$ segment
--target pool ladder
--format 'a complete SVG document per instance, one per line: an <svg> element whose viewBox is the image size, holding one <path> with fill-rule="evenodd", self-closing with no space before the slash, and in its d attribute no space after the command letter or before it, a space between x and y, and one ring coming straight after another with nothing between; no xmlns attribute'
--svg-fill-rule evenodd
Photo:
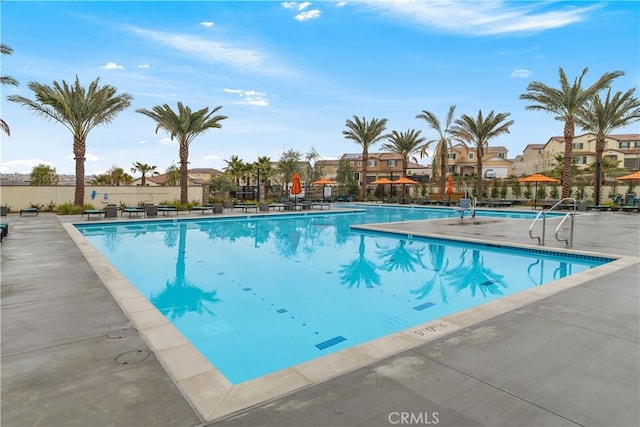
<svg viewBox="0 0 640 427"><path fill-rule="evenodd" d="M566 202L572 202L572 208L563 218L556 228L554 235L557 241L565 242L567 248L573 248L574 226L574 222L577 203L576 199L572 198L563 198L549 209L547 212L543 210L537 214L529 229L529 234L530 238L538 240L538 245L545 246L546 222L546 213L551 211L560 205ZM559 233L560 229L568 218L570 218L570 233L568 239L559 239ZM540 218L542 218L542 231L541 236L533 236L533 230L535 225Z"/></svg>

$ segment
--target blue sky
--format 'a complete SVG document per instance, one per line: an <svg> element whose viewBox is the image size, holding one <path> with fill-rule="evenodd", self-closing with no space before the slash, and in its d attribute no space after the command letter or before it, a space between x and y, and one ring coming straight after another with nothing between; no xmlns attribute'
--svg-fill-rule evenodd
<svg viewBox="0 0 640 427"><path fill-rule="evenodd" d="M289 148L305 153L313 147L326 160L362 149L342 136L346 120L355 116L388 119L387 130L420 129L429 140L438 136L415 116L428 109L443 120L451 104L457 105L457 115L507 111L515 122L510 132L489 143L506 146L512 159L529 143L545 143L551 136L562 135L563 124L547 113L524 110L527 104L518 98L533 80L558 87L558 68L562 67L572 82L588 66L585 84L591 84L604 72L621 70L627 73L612 86L616 91L637 87L640 80L640 3L636 1L591 2L543 1L539 2L465 1L229 2L219 1L173 2L37 2L4 0L1 4L2 42L14 48L14 54L2 57L1 75L17 78L19 87L2 86L1 117L11 126L11 136L2 135L1 173L29 172L36 163L47 163L62 173L74 173L71 133L61 125L37 116L18 104L6 101L6 95L17 94L33 98L28 82L74 81L76 74L85 86L96 78L134 96L131 108L119 114L111 124L92 130L87 141L86 174L102 173L115 164L128 170L135 161L156 165L160 171L178 160L178 148L162 131L156 135L154 122L134 110L181 101L193 109L222 106L223 126L199 136L190 147L190 167L225 168L225 160L235 154L249 163L264 155L276 160ZM615 133L640 133L637 125Z"/></svg>

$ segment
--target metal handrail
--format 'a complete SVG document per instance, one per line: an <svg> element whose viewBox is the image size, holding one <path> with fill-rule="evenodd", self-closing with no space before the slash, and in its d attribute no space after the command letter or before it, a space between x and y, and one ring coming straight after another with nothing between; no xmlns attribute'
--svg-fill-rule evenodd
<svg viewBox="0 0 640 427"><path fill-rule="evenodd" d="M558 233L559 229L566 219L567 216L571 215L572 217L576 210L577 203L576 199L572 198L563 198L555 204L547 211L543 210L537 214L529 229L529 234L530 238L538 240L538 245L544 246L545 242L546 226L546 213L553 210L566 201L573 201L573 211L568 213L563 219L560 224L556 229L555 236L558 241L565 241L567 247L572 246L573 242L573 218L571 224L571 237L570 235L571 242L565 239L562 240L558 238ZM534 227L536 223L542 216L542 236L534 236L532 232Z"/></svg>
<svg viewBox="0 0 640 427"><path fill-rule="evenodd" d="M571 212L568 212L563 218L559 224L556 228L555 233L555 237L557 241L561 241L565 242L567 249L573 246L574 227L574 223L575 211ZM558 234L560 229L568 217L571 217L571 222L569 239L559 239Z"/></svg>
<svg viewBox="0 0 640 427"><path fill-rule="evenodd" d="M546 213L544 210L539 212L529 228L529 235L531 239L538 239L538 245L540 245L544 246L544 240L546 225ZM542 238L539 236L533 236L532 232L535 225L538 220L542 215L543 220L542 231Z"/></svg>
<svg viewBox="0 0 640 427"><path fill-rule="evenodd" d="M553 210L553 209L562 204L566 201L572 201L573 203L573 211L577 210L576 209L577 203L576 199L572 198L563 198L550 208L549 211Z"/></svg>

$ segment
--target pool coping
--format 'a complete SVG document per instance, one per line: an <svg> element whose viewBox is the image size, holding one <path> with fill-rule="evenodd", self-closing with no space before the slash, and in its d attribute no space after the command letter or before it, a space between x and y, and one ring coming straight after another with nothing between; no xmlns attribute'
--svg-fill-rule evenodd
<svg viewBox="0 0 640 427"><path fill-rule="evenodd" d="M409 233L386 227L390 223L359 225L352 228L371 231L414 236L537 250L546 252L569 253L588 256L615 259L610 263L504 297L466 310L421 324L383 337L246 382L233 385L134 287L75 227L76 223L64 223L63 226L111 294L188 402L205 422L215 421L260 404L268 402L297 390L326 381L431 341L453 332L517 309L593 279L606 275L638 263L640 258L591 252L549 248L532 245L515 244L418 232ZM245 216L233 216L238 219Z"/></svg>

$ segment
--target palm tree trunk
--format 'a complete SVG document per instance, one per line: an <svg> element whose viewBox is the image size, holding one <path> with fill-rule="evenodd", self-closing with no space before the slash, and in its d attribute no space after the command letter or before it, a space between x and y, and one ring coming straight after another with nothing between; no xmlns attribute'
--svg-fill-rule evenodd
<svg viewBox="0 0 640 427"><path fill-rule="evenodd" d="M362 178L361 191L363 200L366 200L367 177L368 156L368 152L367 150L363 150L362 157L363 158L362 162L362 175L361 180Z"/></svg>
<svg viewBox="0 0 640 427"><path fill-rule="evenodd" d="M483 183L482 178L483 180L482 167L483 169L482 153L478 152L481 150L477 150L477 167L478 173L477 171L476 193L476 197L479 199L483 199L482 192Z"/></svg>
<svg viewBox="0 0 640 427"><path fill-rule="evenodd" d="M595 180L594 197L596 206L600 204L601 193L602 179L602 160L605 143L604 137L598 136L596 142L596 168L595 173L596 175Z"/></svg>
<svg viewBox="0 0 640 427"><path fill-rule="evenodd" d="M188 203L188 146L185 144L181 144L180 151L180 177L181 175L180 184L180 203L184 204Z"/></svg>
<svg viewBox="0 0 640 427"><path fill-rule="evenodd" d="M440 184L439 188L440 196L440 200L444 200L445 195L446 175L446 169L447 163L446 158L447 154L446 149L443 149L440 155Z"/></svg>
<svg viewBox="0 0 640 427"><path fill-rule="evenodd" d="M84 187L85 167L84 167L86 148L85 141L75 136L74 137L74 152L75 168L76 180L74 201L74 205L79 206L84 206Z"/></svg>
<svg viewBox="0 0 640 427"><path fill-rule="evenodd" d="M144 187L146 183L145 174L144 170L143 172L142 170L141 185L142 186Z"/></svg>
<svg viewBox="0 0 640 427"><path fill-rule="evenodd" d="M568 198L570 194L571 180L572 154L572 143L574 136L575 128L573 119L568 119L565 123L564 131L565 145L562 174L561 173L562 189L562 198Z"/></svg>

